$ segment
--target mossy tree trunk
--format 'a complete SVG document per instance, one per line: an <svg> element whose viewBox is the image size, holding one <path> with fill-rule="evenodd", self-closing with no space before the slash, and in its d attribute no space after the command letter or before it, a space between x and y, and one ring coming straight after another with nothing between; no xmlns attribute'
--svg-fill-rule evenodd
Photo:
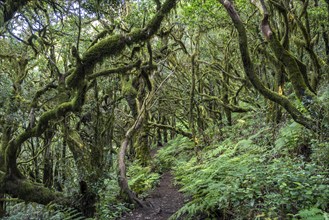
<svg viewBox="0 0 329 220"><path fill-rule="evenodd" d="M98 183L103 169L99 164L103 164L103 158L98 158L101 156L97 154L96 155L94 150L89 150L88 146L84 142L81 137L78 131L72 129L67 131L67 140L68 146L73 155L75 163L77 167L80 189L80 203L79 208L86 217L93 217L96 211L97 193L93 191L91 186ZM93 138L98 138L97 136Z"/></svg>
<svg viewBox="0 0 329 220"><path fill-rule="evenodd" d="M31 171L30 170L30 175L34 180L36 182L41 182L40 179L40 170L38 154L38 150L40 147L39 142L39 138L31 138L30 142L31 150L31 155L33 159L33 167Z"/></svg>
<svg viewBox="0 0 329 220"><path fill-rule="evenodd" d="M329 27L328 28L329 20L329 0L325 0L327 8L327 15L328 13L327 20L327 25L323 24L322 25L322 37L325 43L325 50L327 58L326 61L327 65L329 65L329 35L328 31Z"/></svg>
<svg viewBox="0 0 329 220"><path fill-rule="evenodd" d="M53 158L51 146L51 142L54 134L50 131L46 131L48 132L45 132L44 145L45 150L44 151L43 170L43 184L48 188L52 188L53 184Z"/></svg>
<svg viewBox="0 0 329 220"><path fill-rule="evenodd" d="M156 145L159 146L163 146L163 136L161 131L163 131L159 128L155 128L157 137L156 138ZM156 119L157 123L159 123L160 125L162 117L160 110L158 113L157 121Z"/></svg>
<svg viewBox="0 0 329 220"><path fill-rule="evenodd" d="M325 43L325 47L326 55L327 56L326 61L327 65L329 65L329 35L327 31L326 31L324 27L322 28L325 30L322 30L322 36Z"/></svg>
<svg viewBox="0 0 329 220"><path fill-rule="evenodd" d="M284 2L277 2L271 9L271 13L275 14L277 12L279 19L275 20L273 18L272 22L276 22L278 28L277 30L279 38L281 39L282 45L286 50L289 50L290 44L290 37L291 35L288 11ZM273 91L280 95L284 95L284 90L286 74L285 69L283 64L278 62L273 55L269 53L264 50L268 57L268 61L272 61L275 70L274 74ZM271 121L277 124L281 121L282 113L282 107L277 103L271 102L272 109L271 114ZM264 67L265 69L265 64Z"/></svg>
<svg viewBox="0 0 329 220"><path fill-rule="evenodd" d="M134 144L134 148L136 153L136 159L140 162L142 166L146 166L149 165L151 157L150 151L150 147L149 138L150 129L147 123L149 119L149 110L145 107L144 114L144 118L141 126L138 132L137 132ZM138 112L140 112L143 107L142 104L144 103L145 99L147 96L147 83L145 78L140 76L138 84L138 97L137 97L139 105L138 108ZM141 70L141 74L148 77L147 79L149 80L151 72L146 72L143 70ZM135 120L138 120L136 116ZM152 89L154 88L150 88L148 89Z"/></svg>
<svg viewBox="0 0 329 220"><path fill-rule="evenodd" d="M131 190L128 184L128 180L126 174L126 165L125 160L126 154L128 147L135 135L143 125L145 122L146 110L148 107L152 98L153 94L151 94L145 98L138 115L137 119L134 123L126 133L123 141L122 141L120 149L118 158L119 172L119 185L121 189L122 196L129 202L133 204L135 204L142 207L145 206L143 202L137 198L136 194L132 191Z"/></svg>
<svg viewBox="0 0 329 220"><path fill-rule="evenodd" d="M168 120L167 121L165 115L163 118L163 124L169 123L169 125L170 123L172 127L176 127L176 119L173 115L171 118L171 121L170 119ZM168 143L168 133L167 129L164 129L163 132L163 139L165 144ZM176 135L177 134L173 131L171 131L170 134L170 139L174 139Z"/></svg>
<svg viewBox="0 0 329 220"><path fill-rule="evenodd" d="M0 212L0 218L4 217L6 213L5 207L5 203L6 202L2 201L1 200L4 199L4 194L0 194Z"/></svg>
<svg viewBox="0 0 329 220"><path fill-rule="evenodd" d="M13 132L11 126L5 124L3 127L1 142L0 149L0 171L5 172L6 169L5 164L5 159L6 147L8 144L10 140L11 137L12 139L12 134Z"/></svg>
<svg viewBox="0 0 329 220"><path fill-rule="evenodd" d="M223 84L222 99L225 106L226 104L226 106L230 104L229 101L229 88L228 90L229 84L229 78L228 76L224 74L223 79ZM225 107L224 106L224 111L226 116L227 124L228 126L232 126L232 114L230 109ZM225 71L229 72L228 65L226 65L225 70Z"/></svg>
<svg viewBox="0 0 329 220"><path fill-rule="evenodd" d="M102 143L101 138L102 140L100 129L101 131L102 125L100 109L100 101L98 88L97 79L95 79L94 84L94 99L96 103L95 110L96 115L94 117L95 124L93 127L94 133L93 135L94 137L91 148L91 154L93 158L92 160L91 158L91 164L93 168L94 172L96 172L96 176L99 177L103 171L101 168L104 167L104 146Z"/></svg>
<svg viewBox="0 0 329 220"><path fill-rule="evenodd" d="M151 157L150 153L150 149L149 136L150 129L147 123L148 117L149 119L148 112L146 112L144 121L141 127L139 132L138 132L135 144L136 158L138 159L142 166L146 166L149 165Z"/></svg>
<svg viewBox="0 0 329 220"><path fill-rule="evenodd" d="M238 13L231 2L227 0L220 0L221 4L224 6L232 20L234 25L238 32L239 36L239 47L244 68L245 73L252 84L260 93L268 99L279 104L286 109L295 121L314 131L318 131L318 127L317 122L313 119L311 119L301 112L284 96L272 91L265 86L258 77L255 72L254 66L249 53L248 40L245 27ZM313 101L315 98L313 93L308 89L298 66L296 59L287 51L283 47L275 35L270 28L268 22L268 15L264 17L262 24L262 31L267 40L269 41L270 45L278 59L283 63L289 76L289 79L293 85L296 96L303 102L304 106L312 112L314 109Z"/></svg>
<svg viewBox="0 0 329 220"><path fill-rule="evenodd" d="M284 70L282 66L279 68L278 69L275 73L274 91L278 93L280 95L284 95L284 87L285 83ZM282 116L282 110L281 106L277 103L274 103L274 112L272 121L277 124L281 122Z"/></svg>
<svg viewBox="0 0 329 220"><path fill-rule="evenodd" d="M7 146L10 136L11 138L12 132L10 126L6 126L6 124L3 128L1 141L0 150L0 181L2 177L3 179L5 168L5 146ZM4 197L4 193L2 192L0 192L0 214L0 218L5 216L6 213L5 210L6 203L3 201L1 201Z"/></svg>
<svg viewBox="0 0 329 220"><path fill-rule="evenodd" d="M132 114L135 121L138 119L141 106L145 98L145 84L140 76L136 76L138 77L122 79L122 91L129 106ZM136 137L133 138L132 142L133 146L131 146L134 150L135 156L140 162L145 167L148 163L150 158L150 154L148 137L149 129L144 121L143 124L139 130ZM144 118L148 118L148 112L146 112Z"/></svg>

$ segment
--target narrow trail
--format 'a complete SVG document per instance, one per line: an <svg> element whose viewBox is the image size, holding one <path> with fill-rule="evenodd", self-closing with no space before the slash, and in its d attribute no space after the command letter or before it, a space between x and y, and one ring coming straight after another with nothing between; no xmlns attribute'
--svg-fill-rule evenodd
<svg viewBox="0 0 329 220"><path fill-rule="evenodd" d="M166 220L183 206L184 202L186 198L183 194L178 191L178 187L173 185L174 180L172 175L169 171L164 173L161 177L159 186L154 189L146 199L146 203L151 204L151 207L139 208L136 209L122 217L121 220Z"/></svg>

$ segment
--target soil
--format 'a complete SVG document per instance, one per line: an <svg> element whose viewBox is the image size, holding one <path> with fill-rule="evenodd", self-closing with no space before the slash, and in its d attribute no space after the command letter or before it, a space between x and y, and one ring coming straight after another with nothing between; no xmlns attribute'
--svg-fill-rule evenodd
<svg viewBox="0 0 329 220"><path fill-rule="evenodd" d="M136 209L122 217L121 220L166 220L183 206L184 203L187 199L183 194L178 191L179 188L173 184L174 180L172 174L169 172L165 172L161 177L159 186L155 188L145 200L145 204L149 204L149 207L139 208Z"/></svg>

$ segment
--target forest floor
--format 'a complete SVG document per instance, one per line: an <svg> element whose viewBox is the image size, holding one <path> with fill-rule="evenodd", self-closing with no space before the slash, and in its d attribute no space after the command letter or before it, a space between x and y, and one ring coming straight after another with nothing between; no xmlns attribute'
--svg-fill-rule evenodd
<svg viewBox="0 0 329 220"><path fill-rule="evenodd" d="M145 200L146 204L150 204L150 206L142 208L137 208L132 211L121 218L121 220L166 220L183 206L184 202L186 198L183 194L178 191L179 189L177 186L173 185L173 175L169 172L165 172L161 177L159 186L154 189L148 196Z"/></svg>
<svg viewBox="0 0 329 220"><path fill-rule="evenodd" d="M180 209L188 199L179 191L179 187L174 185L174 179L170 171L166 171L168 172L163 173L160 179L159 185L146 197L145 202L149 206L145 207L139 207L133 210L122 217L121 220L167 220L172 215ZM154 157L158 149L153 149L150 156Z"/></svg>

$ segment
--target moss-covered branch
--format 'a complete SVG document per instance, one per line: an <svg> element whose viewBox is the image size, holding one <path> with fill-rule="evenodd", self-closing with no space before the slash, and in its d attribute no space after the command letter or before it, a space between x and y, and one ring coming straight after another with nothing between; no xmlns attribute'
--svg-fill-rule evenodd
<svg viewBox="0 0 329 220"><path fill-rule="evenodd" d="M93 74L88 76L87 79L89 80L94 79L101 76L105 76L117 73L125 73L135 68L138 68L141 64L141 60L138 60L138 61L132 64L126 66L110 69L104 70Z"/></svg>
<svg viewBox="0 0 329 220"><path fill-rule="evenodd" d="M159 124L151 122L148 122L148 125L154 127L156 127L162 129L166 129L170 130L189 138L192 138L192 133L184 131L181 129L173 127L169 125Z"/></svg>
<svg viewBox="0 0 329 220"><path fill-rule="evenodd" d="M175 6L177 0L167 0L162 6L161 8L145 28L134 31L126 35L118 35L110 36L100 41L88 49L84 54L82 60L83 65L88 66L93 65L101 60L106 57L115 55L122 51L127 45L129 45L140 42L145 41L149 39L157 32L160 27L161 23L165 16L165 15L169 13L171 9Z"/></svg>
<svg viewBox="0 0 329 220"><path fill-rule="evenodd" d="M302 113L284 96L272 91L266 87L261 81L255 72L254 68L254 64L252 63L251 58L249 53L248 42L246 31L243 23L241 20L239 15L230 1L226 0L220 0L221 4L224 6L232 20L233 23L238 32L239 38L239 47L243 64L244 70L248 78L252 84L262 95L285 108L287 112L291 115L294 120L299 123L312 130L317 130L316 122L313 120L307 117ZM267 23L268 18L265 18L262 23L262 30L264 34L268 39L272 37L272 39L277 39L272 36L273 34ZM280 49L280 54L282 51ZM304 87L306 86L304 83Z"/></svg>
<svg viewBox="0 0 329 220"><path fill-rule="evenodd" d="M6 148L5 155L5 165L7 169L7 174L12 175L18 177L22 177L17 167L16 157L21 146L25 141L32 137L37 137L41 135L45 130L48 126L48 123L52 120L59 118L63 116L69 112L77 111L82 105L84 101L86 86L75 92L75 95L71 101L62 103L53 109L45 112L41 115L39 120L33 128L29 128L21 133L16 138L11 140Z"/></svg>
<svg viewBox="0 0 329 220"><path fill-rule="evenodd" d="M245 108L231 104L225 104L221 99L216 96L212 96L205 94L201 94L201 96L207 97L202 101L210 101L214 100L215 101L220 105L227 109L228 109L232 112L242 113L252 111L252 109L246 108Z"/></svg>
<svg viewBox="0 0 329 220"><path fill-rule="evenodd" d="M308 80L300 61L289 52L281 43L278 39L275 32L272 29L269 23L269 16L265 4L262 0L258 0L261 7L257 7L263 16L261 23L261 29L265 38L268 40L269 44L277 59L283 63L289 78L293 86L295 94L309 111L314 111L313 107L313 103L316 99L315 94L311 91Z"/></svg>
<svg viewBox="0 0 329 220"><path fill-rule="evenodd" d="M104 58L116 55L123 51L125 47L136 43L145 41L149 39L157 32L160 27L161 23L164 18L176 4L177 0L167 0L162 6L161 8L145 28L133 31L126 35L121 34L110 36L99 41L99 42L92 46L83 54L82 59L77 62L77 67L73 70L71 75L67 78L66 83L69 87L78 87L77 83L80 78L84 78L92 73L95 64L103 60Z"/></svg>
<svg viewBox="0 0 329 220"><path fill-rule="evenodd" d="M56 192L53 191L41 185L38 185L28 181L29 180L15 179L5 179L3 176L0 180L0 193L3 193L11 195L12 197L21 199L25 201L34 202L36 202L40 204L48 204L52 202L58 203L64 205L68 205L70 204L69 199L65 198L63 194Z"/></svg>

